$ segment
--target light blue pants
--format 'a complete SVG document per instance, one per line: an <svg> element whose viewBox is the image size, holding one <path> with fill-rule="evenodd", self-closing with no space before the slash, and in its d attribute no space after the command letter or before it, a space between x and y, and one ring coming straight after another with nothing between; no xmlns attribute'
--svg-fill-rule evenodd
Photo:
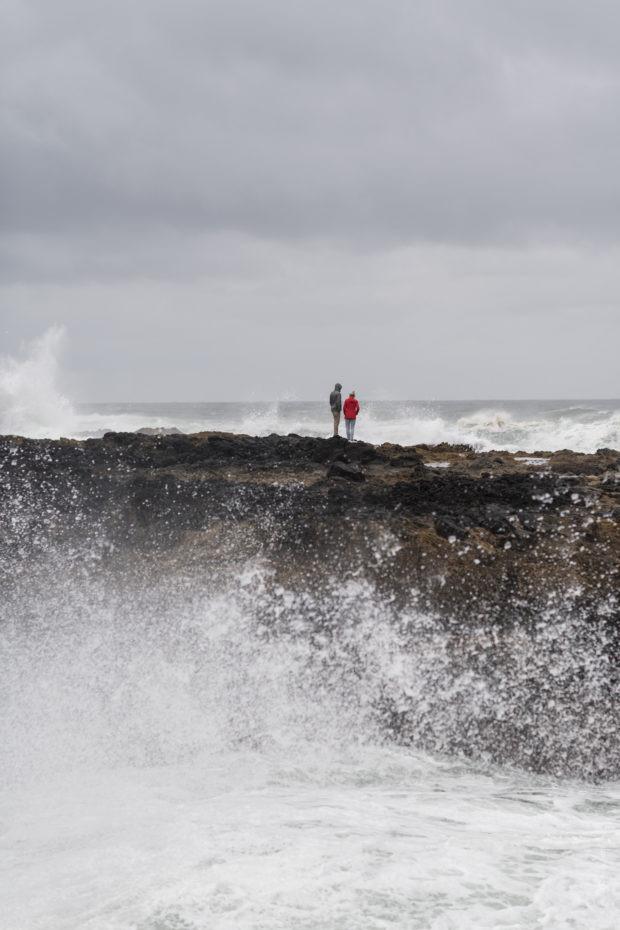
<svg viewBox="0 0 620 930"><path fill-rule="evenodd" d="M356 419L349 419L345 418L346 436L347 440L353 440L356 421Z"/></svg>

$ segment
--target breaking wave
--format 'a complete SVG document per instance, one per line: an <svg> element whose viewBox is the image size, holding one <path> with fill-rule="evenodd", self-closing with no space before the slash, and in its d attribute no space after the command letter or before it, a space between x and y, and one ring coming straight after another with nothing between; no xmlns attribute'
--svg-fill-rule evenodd
<svg viewBox="0 0 620 930"><path fill-rule="evenodd" d="M39 437L58 438L62 435L72 436L78 426L75 411L71 403L57 388L58 357L65 335L62 327L52 327L38 340L29 347L27 357L22 361L9 357L0 358L0 435L21 435L34 438Z"/></svg>

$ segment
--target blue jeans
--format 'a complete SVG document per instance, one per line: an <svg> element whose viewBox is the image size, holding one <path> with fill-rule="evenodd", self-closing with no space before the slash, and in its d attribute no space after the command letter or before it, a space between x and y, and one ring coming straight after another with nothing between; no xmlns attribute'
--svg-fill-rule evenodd
<svg viewBox="0 0 620 930"><path fill-rule="evenodd" d="M353 440L356 421L355 417L350 419L345 418L346 436L347 440Z"/></svg>

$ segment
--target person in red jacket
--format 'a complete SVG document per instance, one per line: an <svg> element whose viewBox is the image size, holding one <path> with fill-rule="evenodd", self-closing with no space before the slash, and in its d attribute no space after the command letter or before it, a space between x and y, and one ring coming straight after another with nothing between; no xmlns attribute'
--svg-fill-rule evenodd
<svg viewBox="0 0 620 930"><path fill-rule="evenodd" d="M353 440L356 420L360 408L355 396L355 391L351 391L348 398L345 401L343 405L343 411L345 419L346 434L347 440Z"/></svg>

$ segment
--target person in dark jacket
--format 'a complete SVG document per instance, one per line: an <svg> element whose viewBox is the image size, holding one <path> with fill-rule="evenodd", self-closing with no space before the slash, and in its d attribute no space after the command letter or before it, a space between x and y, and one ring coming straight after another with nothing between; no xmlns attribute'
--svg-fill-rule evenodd
<svg viewBox="0 0 620 930"><path fill-rule="evenodd" d="M343 410L345 419L346 433L347 440L353 440L356 420L360 408L355 396L355 391L351 391L348 398L344 401Z"/></svg>
<svg viewBox="0 0 620 930"><path fill-rule="evenodd" d="M340 419L340 415L342 407L341 393L342 385L336 382L334 390L330 394L329 403L333 416L334 436L338 436L338 432Z"/></svg>

